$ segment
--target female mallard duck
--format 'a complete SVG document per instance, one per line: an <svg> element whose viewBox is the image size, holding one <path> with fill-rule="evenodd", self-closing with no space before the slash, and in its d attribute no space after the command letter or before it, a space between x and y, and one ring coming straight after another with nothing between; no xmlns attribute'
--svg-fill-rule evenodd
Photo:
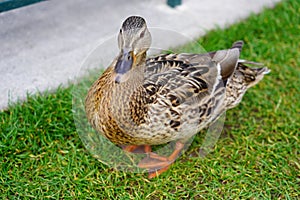
<svg viewBox="0 0 300 200"><path fill-rule="evenodd" d="M243 43L242 41L235 42L229 50L221 50L204 54L168 54L147 58L146 53L151 43L151 36L144 19L138 16L131 16L124 21L118 36L119 54L98 80L90 88L86 98L85 106L87 117L93 128L106 137L112 142L121 146L128 151L132 151L138 147L143 146L148 155L148 159L144 159L139 163L139 167L148 169L150 179L168 169L169 165L177 158L187 140L214 121L226 110L235 106L240 102L247 89L260 81L269 70L265 67L261 68L250 68L244 65L248 63L254 64L256 63L239 60L240 53ZM150 146L168 143L176 140L175 151L168 157L163 157L151 152Z"/></svg>

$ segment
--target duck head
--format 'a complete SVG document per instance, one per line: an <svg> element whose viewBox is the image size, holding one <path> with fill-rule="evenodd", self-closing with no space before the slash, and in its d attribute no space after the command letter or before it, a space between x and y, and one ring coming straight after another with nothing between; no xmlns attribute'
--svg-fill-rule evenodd
<svg viewBox="0 0 300 200"><path fill-rule="evenodd" d="M141 62L144 62L146 57L146 52L149 48L151 44L151 35L148 29L145 21L142 17L136 16L129 16L123 23L118 36L118 44L120 51L114 70L116 75L115 78L115 83L119 83L123 82L127 80L126 75L127 74L141 64Z"/></svg>

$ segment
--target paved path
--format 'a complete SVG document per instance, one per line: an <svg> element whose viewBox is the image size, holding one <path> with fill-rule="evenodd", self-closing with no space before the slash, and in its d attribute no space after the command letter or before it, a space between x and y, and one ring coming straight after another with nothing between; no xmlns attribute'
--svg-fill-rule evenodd
<svg viewBox="0 0 300 200"><path fill-rule="evenodd" d="M74 79L85 57L103 41L117 33L123 20L130 15L139 15L145 18L149 27L159 27L165 29L169 29L184 35L188 38L194 38L204 34L206 30L212 29L217 25L221 27L238 21L246 17L252 12L258 13L264 7L270 7L280 0L182 0L184 4L173 9L165 4L166 0L112 0L108 1L104 0L53 0L39 3L6 12L0 14L0 110L6 108L9 101L13 102L17 99L25 99L27 92L32 93L56 88L59 84L66 84ZM175 45L182 43L174 36L171 42ZM159 36L162 32L157 31L156 42L159 41Z"/></svg>

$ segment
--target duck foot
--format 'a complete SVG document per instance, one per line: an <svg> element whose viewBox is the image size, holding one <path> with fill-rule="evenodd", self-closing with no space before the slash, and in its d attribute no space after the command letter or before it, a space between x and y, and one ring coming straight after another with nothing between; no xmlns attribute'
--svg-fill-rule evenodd
<svg viewBox="0 0 300 200"><path fill-rule="evenodd" d="M147 169L149 174L148 177L150 179L156 177L167 170L170 166L176 159L184 147L184 144L180 142L176 142L175 149L169 157L164 157L152 152L149 152L147 157L143 159L139 162L138 167L142 168Z"/></svg>
<svg viewBox="0 0 300 200"><path fill-rule="evenodd" d="M143 153L147 153L151 152L151 146L149 145L121 145L122 149L125 151L132 153L142 154Z"/></svg>

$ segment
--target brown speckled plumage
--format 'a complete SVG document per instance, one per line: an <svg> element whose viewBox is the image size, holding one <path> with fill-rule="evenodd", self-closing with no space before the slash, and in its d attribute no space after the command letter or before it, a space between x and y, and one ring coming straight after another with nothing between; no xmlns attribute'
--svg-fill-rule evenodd
<svg viewBox="0 0 300 200"><path fill-rule="evenodd" d="M140 17L135 16L126 20L122 27L118 38L119 42L120 54L93 85L90 89L86 98L85 107L88 119L94 128L114 143L124 145L153 145L162 144L172 141L185 141L215 120L226 110L237 105L248 88L258 83L269 70L265 67L261 68L250 68L245 65L250 64L256 65L256 63L239 60L240 53L243 43L238 40L230 49L202 54L167 54L146 58L146 51L150 47L151 37L144 20Z"/></svg>

